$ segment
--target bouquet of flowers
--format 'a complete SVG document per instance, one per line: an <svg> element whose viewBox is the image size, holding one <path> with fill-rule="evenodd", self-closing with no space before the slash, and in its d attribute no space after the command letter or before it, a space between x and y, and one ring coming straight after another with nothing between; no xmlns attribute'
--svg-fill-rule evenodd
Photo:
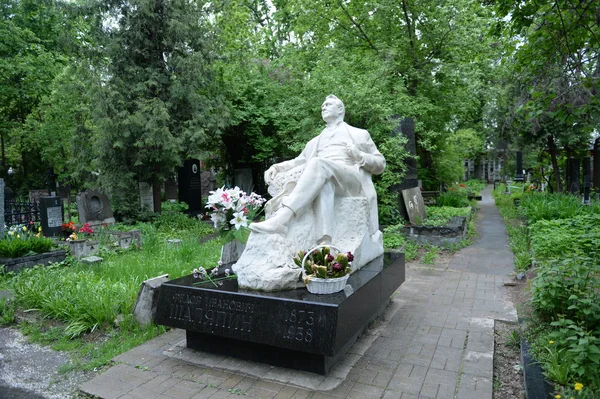
<svg viewBox="0 0 600 399"><path fill-rule="evenodd" d="M210 192L206 207L212 210L210 217L213 223L215 228L219 230L222 239L224 243L237 240L243 243L247 241L250 232L247 226L259 213L266 200L258 194L254 193L247 194L237 186L232 189L221 188Z"/></svg>
<svg viewBox="0 0 600 399"><path fill-rule="evenodd" d="M66 233L74 233L76 230L76 225L71 221L67 222L69 223L62 223L62 231Z"/></svg>
<svg viewBox="0 0 600 399"><path fill-rule="evenodd" d="M351 263L354 259L353 253L349 252L344 253L339 251L335 256L331 253L332 247L325 245L321 245L309 251L299 251L293 262L301 268L304 260L304 272L305 276L304 281L306 285L313 277L325 279L342 277L351 273Z"/></svg>

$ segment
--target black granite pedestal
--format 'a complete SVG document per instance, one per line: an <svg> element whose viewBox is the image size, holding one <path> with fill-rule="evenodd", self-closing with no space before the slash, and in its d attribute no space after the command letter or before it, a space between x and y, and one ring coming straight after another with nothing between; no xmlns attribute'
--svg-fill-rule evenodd
<svg viewBox="0 0 600 399"><path fill-rule="evenodd" d="M350 276L344 291L326 295L311 294L305 289L267 293L240 289L236 280L225 280L222 286L216 287L209 282L194 286L198 281L190 275L165 283L161 285L155 323L187 330L187 347L238 358L322 374L326 374L354 342L367 325L385 309L392 294L405 281L405 260L403 252L387 252L382 256L372 261Z"/></svg>

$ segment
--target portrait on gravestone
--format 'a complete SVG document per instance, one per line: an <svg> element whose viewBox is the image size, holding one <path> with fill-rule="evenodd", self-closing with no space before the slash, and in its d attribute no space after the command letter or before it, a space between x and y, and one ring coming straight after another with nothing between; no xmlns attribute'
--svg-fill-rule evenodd
<svg viewBox="0 0 600 399"><path fill-rule="evenodd" d="M265 181L269 186L269 192L273 197L266 205L266 221L249 224L251 233L244 252L233 268L238 277L240 287L270 291L294 288L302 286L299 276L299 268L293 262L294 255L300 250L307 250L321 243L333 244L344 251L351 251L354 255L353 269L357 269L368 262L383 254L382 236L378 225L377 198L371 175L383 173L386 164L383 156L377 149L367 130L353 127L344 122L345 108L341 100L330 94L321 107L321 115L327 126L320 134L308 142L300 155L294 159L273 165L265 173Z"/></svg>

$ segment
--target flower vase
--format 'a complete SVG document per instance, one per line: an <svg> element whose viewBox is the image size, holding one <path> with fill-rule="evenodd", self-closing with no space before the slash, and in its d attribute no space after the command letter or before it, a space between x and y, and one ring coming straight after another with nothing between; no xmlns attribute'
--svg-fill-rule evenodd
<svg viewBox="0 0 600 399"><path fill-rule="evenodd" d="M220 261L221 261L223 265L232 263L237 262L244 250L247 244L241 242L237 240L234 240L227 243L222 246Z"/></svg>

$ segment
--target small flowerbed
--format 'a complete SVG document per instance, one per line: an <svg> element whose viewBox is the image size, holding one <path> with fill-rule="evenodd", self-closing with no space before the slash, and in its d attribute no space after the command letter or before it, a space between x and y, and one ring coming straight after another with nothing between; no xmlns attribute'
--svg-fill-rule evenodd
<svg viewBox="0 0 600 399"><path fill-rule="evenodd" d="M0 258L16 258L31 255L41 254L49 251L54 247L53 240L41 236L41 227L30 224L29 226L23 225L17 226L13 226L6 232L4 237L0 241Z"/></svg>
<svg viewBox="0 0 600 399"><path fill-rule="evenodd" d="M520 207L515 208L511 200L512 195L506 195L501 187L495 193L497 203L508 224L511 243L516 259L530 257L535 261L533 279L530 284L530 302L533 312L526 333L535 357L541 364L548 379L555 383L555 398L600 398L600 205L595 201L589 206L582 206L580 198L563 194L548 194L527 191L518 193L521 198ZM525 244L525 249L512 244L517 241Z"/></svg>

